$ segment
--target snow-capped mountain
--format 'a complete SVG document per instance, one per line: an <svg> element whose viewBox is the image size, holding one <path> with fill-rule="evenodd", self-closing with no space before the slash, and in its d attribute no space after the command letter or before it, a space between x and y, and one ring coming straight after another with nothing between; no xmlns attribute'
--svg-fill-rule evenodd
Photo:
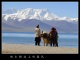
<svg viewBox="0 0 80 60"><path fill-rule="evenodd" d="M35 26L38 24L40 25L41 30L46 31L50 31L50 30L52 27L53 25L57 30L59 32L71 32L69 33L73 32L71 33L75 32L73 33L78 33L78 18L74 18L64 17L60 17L53 13L52 13L47 9L38 9L29 8L21 10L17 10L11 9L6 11L6 13L2 13L2 31L11 32L9 31L14 32L23 32L30 31L34 31ZM15 12L10 12L13 11Z"/></svg>
<svg viewBox="0 0 80 60"><path fill-rule="evenodd" d="M53 13L49 12L49 10L47 9L39 9L27 8L28 9L18 10L12 9L5 11L6 12L2 14L2 18L7 21L9 19L14 19L12 20L18 19L18 21L20 21L24 19L35 19L43 21L44 20L57 20L55 21L61 20L65 20L69 22L72 21L78 21L78 18L74 18L64 17L60 17ZM10 11L10 15L9 13Z"/></svg>

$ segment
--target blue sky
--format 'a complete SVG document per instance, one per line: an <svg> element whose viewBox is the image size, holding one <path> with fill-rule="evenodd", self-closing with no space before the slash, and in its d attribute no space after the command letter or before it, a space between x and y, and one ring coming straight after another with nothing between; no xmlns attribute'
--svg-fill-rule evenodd
<svg viewBox="0 0 80 60"><path fill-rule="evenodd" d="M11 8L18 9L19 10L20 9L33 8L37 8L41 9L46 8L51 12L59 16L60 17L64 17L65 16L73 18L77 18L78 16L78 2L2 2L2 11L4 11Z"/></svg>

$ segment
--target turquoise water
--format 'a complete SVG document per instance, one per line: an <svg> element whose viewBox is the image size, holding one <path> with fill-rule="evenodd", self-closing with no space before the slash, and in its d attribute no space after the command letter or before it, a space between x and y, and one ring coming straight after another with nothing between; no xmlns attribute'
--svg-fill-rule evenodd
<svg viewBox="0 0 80 60"><path fill-rule="evenodd" d="M34 42L35 36L35 34L31 32L21 33L14 33L16 32L12 33L8 33L4 32L2 34L2 43L6 43L15 44L24 44L31 45L35 45L35 40ZM59 33L61 34L57 34L59 35L58 42L59 46L61 47L65 47L78 48L78 34L73 34L63 33ZM40 44L43 45L42 40Z"/></svg>

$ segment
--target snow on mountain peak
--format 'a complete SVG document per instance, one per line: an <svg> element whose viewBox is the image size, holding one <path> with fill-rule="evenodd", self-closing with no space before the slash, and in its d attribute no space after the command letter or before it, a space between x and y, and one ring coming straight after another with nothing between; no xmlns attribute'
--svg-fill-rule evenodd
<svg viewBox="0 0 80 60"><path fill-rule="evenodd" d="M27 9L19 10L11 9L6 11L6 13L9 12L7 13L12 13L10 14L4 14L3 12L2 17L2 18L7 21L9 18L14 20L17 19L19 20L17 21L20 21L24 19L31 19L44 20L67 20L69 22L70 21L74 21L72 20L77 21L79 19L77 18L73 18L63 17L59 17L56 15L50 12L49 12L47 8L41 9L37 9L29 8L25 8Z"/></svg>
<svg viewBox="0 0 80 60"><path fill-rule="evenodd" d="M66 17L62 17L57 20L65 20L69 22L76 21L78 21L78 18L74 18Z"/></svg>

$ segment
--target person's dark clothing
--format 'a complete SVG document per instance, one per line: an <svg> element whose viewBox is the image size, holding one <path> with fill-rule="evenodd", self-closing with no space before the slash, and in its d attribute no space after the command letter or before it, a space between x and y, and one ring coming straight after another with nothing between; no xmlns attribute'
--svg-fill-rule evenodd
<svg viewBox="0 0 80 60"><path fill-rule="evenodd" d="M55 43L58 48L58 34L56 30L55 31Z"/></svg>
<svg viewBox="0 0 80 60"><path fill-rule="evenodd" d="M50 46L53 46L51 45L55 46L55 44L58 48L58 43L57 39L58 41L57 37L58 39L58 34L56 30L54 29L53 28L50 32L50 39L51 41Z"/></svg>
<svg viewBox="0 0 80 60"><path fill-rule="evenodd" d="M40 45L41 38L39 37L35 37L35 45L41 46Z"/></svg>
<svg viewBox="0 0 80 60"><path fill-rule="evenodd" d="M52 46L53 45L54 47L54 43L55 39L53 38L49 38L51 39L50 46Z"/></svg>

